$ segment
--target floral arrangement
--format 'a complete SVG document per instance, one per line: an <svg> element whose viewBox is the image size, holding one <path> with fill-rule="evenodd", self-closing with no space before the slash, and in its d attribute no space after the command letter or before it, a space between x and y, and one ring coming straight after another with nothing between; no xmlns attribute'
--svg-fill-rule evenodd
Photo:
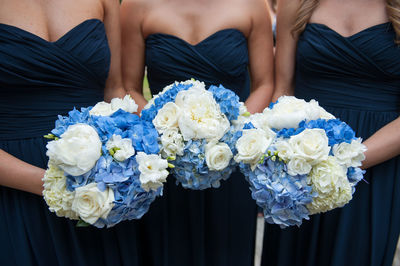
<svg viewBox="0 0 400 266"><path fill-rule="evenodd" d="M238 118L242 104L236 94L222 86L211 86L207 91L203 82L189 80L182 82L176 82L164 88L162 92L155 96L144 109L141 114L142 119L153 123L159 134L159 139L162 157L174 161L174 167L171 171L183 187L198 190L214 187L220 187L220 180L226 180L234 169L236 164L233 159L233 155L237 138L235 128L232 122Z"/></svg>
<svg viewBox="0 0 400 266"><path fill-rule="evenodd" d="M158 134L152 124L141 119L137 115L132 113L137 111L137 104L128 95L124 99L114 98L111 103L101 102L92 107L70 111L68 116L60 116L56 122L56 126L47 137L53 140L47 144L48 168L43 179L44 183L44 198L50 210L58 216L81 221L77 224L91 224L97 227L112 226L124 220L139 219L145 214L156 197L162 194L162 187L168 175L168 162L159 156Z"/></svg>
<svg viewBox="0 0 400 266"><path fill-rule="evenodd" d="M289 96L282 96L276 103L265 109L263 113L250 116L244 123L242 135L236 143L237 153L234 158L240 165L241 170L249 181L253 199L263 208L266 221L283 227L295 225L300 226L303 219L309 219L309 215L328 211L345 205L350 201L355 190L355 186L363 177L363 172L360 168L366 148L361 142L361 138L355 138L355 132L345 123L339 120L319 106L315 99L308 102Z"/></svg>

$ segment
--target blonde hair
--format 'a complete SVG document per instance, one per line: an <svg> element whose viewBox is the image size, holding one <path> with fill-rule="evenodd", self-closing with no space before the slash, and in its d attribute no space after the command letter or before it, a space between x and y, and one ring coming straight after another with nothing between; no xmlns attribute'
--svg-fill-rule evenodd
<svg viewBox="0 0 400 266"><path fill-rule="evenodd" d="M296 20L292 29L292 34L299 34L304 31L305 28L313 12L317 7L319 3L319 0L300 0L300 6L297 12L296 16ZM392 24L394 29L396 33L395 43L400 45L400 0L386 0L386 7L389 19Z"/></svg>

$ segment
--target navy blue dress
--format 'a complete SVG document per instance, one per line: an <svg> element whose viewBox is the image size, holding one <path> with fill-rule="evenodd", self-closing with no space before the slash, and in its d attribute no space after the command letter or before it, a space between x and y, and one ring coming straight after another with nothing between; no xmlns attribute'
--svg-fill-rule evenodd
<svg viewBox="0 0 400 266"><path fill-rule="evenodd" d="M400 48L394 42L395 34L391 23L380 24L366 29L349 37L344 37L324 24L308 24L298 42L296 61L295 96L306 100L315 99L327 110L350 125L356 131L356 135L366 139L378 130L399 116L400 94ZM281 230L278 226L266 224L263 253L263 265L374 265L392 265L393 258L400 230L400 158L396 157L383 163L368 169L365 175L365 181L358 184L352 201L344 207L324 214L313 216L299 228L295 227Z"/></svg>
<svg viewBox="0 0 400 266"><path fill-rule="evenodd" d="M154 225L153 229L157 228L157 237L150 238L148 248L158 245L160 253L152 258L155 265L184 266L236 266L244 266L253 264L256 206L251 197L248 185L240 173L234 172L228 181L223 181L220 188L201 191L188 190L176 185L174 178L170 176L164 191L164 197L158 198L141 222L149 223L155 220L163 226ZM146 61L148 78L151 91L153 95L161 91L165 86L177 81L182 81L192 78L203 81L208 85L215 84L221 84L239 94L242 101L246 99L249 93L248 54L246 37L237 29L225 29L215 33L196 45L192 45L177 37L166 34L151 34L146 41Z"/></svg>
<svg viewBox="0 0 400 266"><path fill-rule="evenodd" d="M55 42L49 42L31 33L10 25L0 23L0 149L5 151L26 162L46 169L47 161L44 135L50 132L59 113L65 115L71 109L93 105L97 102L103 100L103 91L108 73L110 61L110 53L103 23L95 18L83 22L72 29ZM98 229L93 227L77 228L74 221L58 217L49 211L42 197L28 193L0 186L0 265L6 266L19 265L42 265L46 266L65 265L142 265L139 255L150 251L140 249L136 242L138 232L134 222L125 222L110 229Z"/></svg>

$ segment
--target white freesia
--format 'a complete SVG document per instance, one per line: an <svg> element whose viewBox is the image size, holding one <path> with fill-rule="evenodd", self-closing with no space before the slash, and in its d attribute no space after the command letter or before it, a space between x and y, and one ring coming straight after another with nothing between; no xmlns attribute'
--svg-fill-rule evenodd
<svg viewBox="0 0 400 266"><path fill-rule="evenodd" d="M307 174L311 171L312 167L307 161L301 158L294 158L290 160L287 165L288 172L289 174L294 176L297 175L302 175Z"/></svg>
<svg viewBox="0 0 400 266"><path fill-rule="evenodd" d="M360 139L353 140L349 143L343 142L339 144L335 144L332 149L333 154L338 160L341 164L343 164L347 167L359 167L363 164L361 163L365 158L364 152L367 150L366 146L361 143L361 139L359 138Z"/></svg>
<svg viewBox="0 0 400 266"><path fill-rule="evenodd" d="M328 119L332 119L335 117L326 112L323 108L319 106L317 101L313 100L306 102L305 100L299 99L293 96L281 96L278 100L278 102L274 105L272 109L266 108L263 113L267 115L269 124L272 128L280 129L287 128L297 128L299 123L304 120L314 120L320 118Z"/></svg>
<svg viewBox="0 0 400 266"><path fill-rule="evenodd" d="M71 209L74 196L75 192L71 192L66 189L66 178L63 171L58 167L51 163L49 163L48 168L45 173L43 180L43 185L44 189L42 193L50 211L55 212L57 216L61 217L65 217L71 219L78 220L79 218L78 214Z"/></svg>
<svg viewBox="0 0 400 266"><path fill-rule="evenodd" d="M318 163L327 159L330 151L330 148L328 144L328 137L323 129L305 129L304 131L296 135L290 137L289 142L294 157L303 159L310 164L314 165Z"/></svg>
<svg viewBox="0 0 400 266"><path fill-rule="evenodd" d="M239 138L236 144L237 154L234 159L237 163L242 162L250 164L253 170L260 159L272 142L275 136L273 132L268 135L264 130L260 129L249 129L243 131L243 135Z"/></svg>
<svg viewBox="0 0 400 266"><path fill-rule="evenodd" d="M91 183L81 187L76 188L75 193L75 197L72 204L72 210L78 214L82 220L90 224L93 224L100 218L106 219L114 205L114 191L110 188L106 188L105 191L100 191L98 188L96 183Z"/></svg>
<svg viewBox="0 0 400 266"><path fill-rule="evenodd" d="M160 138L162 146L161 151L162 155L166 158L172 156L179 155L183 155L184 143L182 135L179 133L177 128L172 128L164 131L164 132Z"/></svg>
<svg viewBox="0 0 400 266"><path fill-rule="evenodd" d="M231 150L227 144L226 143L222 143L210 142L205 147L205 152L206 162L209 169L213 171L221 171L226 168L229 164L233 156L233 154Z"/></svg>
<svg viewBox="0 0 400 266"><path fill-rule="evenodd" d="M50 141L47 145L47 151L46 155L57 165L67 173L73 176L77 176L86 173L92 169L101 155L101 148L102 144L96 130L90 126L85 124L75 124L68 127L68 128L61 136L59 140Z"/></svg>
<svg viewBox="0 0 400 266"><path fill-rule="evenodd" d="M113 114L114 112L112 109L110 104L106 102L102 101L102 102L97 103L89 112L90 115L99 116L109 116Z"/></svg>
<svg viewBox="0 0 400 266"><path fill-rule="evenodd" d="M312 203L308 204L307 207L311 214L328 211L337 207L341 207L351 200L352 196L352 188L347 178L347 168L340 164L335 157L329 156L326 160L313 167L313 168L307 178L309 184L313 186L313 191L317 192L318 196L314 198Z"/></svg>
<svg viewBox="0 0 400 266"><path fill-rule="evenodd" d="M178 127L178 120L180 116L181 112L179 107L174 103L172 102L168 102L159 110L156 116L152 121L155 127L159 133L163 133L165 130Z"/></svg>
<svg viewBox="0 0 400 266"><path fill-rule="evenodd" d="M241 130L246 123L250 122L250 120L251 116L243 102L240 102L239 113L239 115L237 119L231 122L234 127L234 128L236 131Z"/></svg>
<svg viewBox="0 0 400 266"><path fill-rule="evenodd" d="M137 111L138 107L134 100L130 95L126 95L123 99L119 98L113 98L111 101L111 107L114 113L120 109L125 111L129 113L134 113Z"/></svg>
<svg viewBox="0 0 400 266"><path fill-rule="evenodd" d="M205 90L195 89L190 89L186 91L182 91L177 94L175 102L181 109L181 115L178 122L180 130L184 140L197 139L219 140L228 131L230 124L225 115L220 112L220 109L211 92Z"/></svg>
<svg viewBox="0 0 400 266"><path fill-rule="evenodd" d="M160 155L150 154L149 155L142 152L138 152L136 156L136 160L139 166L138 168L140 172L140 177L139 177L142 187L145 191L156 190L164 184L161 183L166 182L167 175L169 174L167 170L168 166L168 161L163 159L162 159Z"/></svg>
<svg viewBox="0 0 400 266"><path fill-rule="evenodd" d="M121 162L124 161L129 158L135 154L135 150L133 146L132 145L132 140L128 138L123 138L119 135L114 135L107 141L106 145L106 149L109 151L112 150L113 155L112 155L114 159Z"/></svg>

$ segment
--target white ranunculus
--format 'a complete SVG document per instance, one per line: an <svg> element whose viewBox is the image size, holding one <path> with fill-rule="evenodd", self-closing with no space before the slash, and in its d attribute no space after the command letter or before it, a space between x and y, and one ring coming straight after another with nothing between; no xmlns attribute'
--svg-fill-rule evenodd
<svg viewBox="0 0 400 266"><path fill-rule="evenodd" d="M188 89L190 90L178 92L175 103L181 108L181 115L178 122L180 130L184 140L197 139L219 140L229 129L230 125L228 120L225 115L220 112L220 109L211 92L205 90L195 89Z"/></svg>
<svg viewBox="0 0 400 266"><path fill-rule="evenodd" d="M226 168L229 164L233 156L233 154L231 150L227 144L226 143L222 143L210 142L205 147L205 152L206 162L209 169L213 171L221 171Z"/></svg>
<svg viewBox="0 0 400 266"><path fill-rule="evenodd" d="M338 207L341 207L352 199L352 189L347 177L346 167L340 164L335 157L329 155L328 159L314 166L307 178L309 184L313 186L313 191L317 192L318 196L314 198L312 203L307 206L311 214L328 211Z"/></svg>
<svg viewBox="0 0 400 266"><path fill-rule="evenodd" d="M179 133L177 128L172 128L164 131L164 132L160 139L161 141L162 147L161 151L163 156L166 158L172 156L179 155L183 155L184 143L182 135L180 134Z"/></svg>
<svg viewBox="0 0 400 266"><path fill-rule="evenodd" d="M105 191L99 191L96 183L91 183L81 187L76 188L75 193L75 197L72 204L72 210L78 214L82 220L90 224L93 224L100 218L106 219L108 215L112 209L114 205L114 193L112 189L107 187Z"/></svg>
<svg viewBox="0 0 400 266"><path fill-rule="evenodd" d="M85 124L76 124L68 127L68 128L61 136L59 140L50 141L47 145L47 151L46 155L58 166L67 173L73 176L78 176L88 172L94 167L101 154L101 148L102 144L96 130L90 126Z"/></svg>
<svg viewBox="0 0 400 266"><path fill-rule="evenodd" d="M332 149L333 153L333 155L337 158L340 163L345 165L347 167L359 167L363 164L361 163L365 158L364 152L367 150L366 146L361 143L361 139L352 140L352 142L350 143L343 142L339 144L335 144Z"/></svg>
<svg viewBox="0 0 400 266"><path fill-rule="evenodd" d="M328 144L328 137L323 129L306 129L298 135L291 136L289 140L289 144L293 152L293 156L296 158L300 158L305 160L312 165L316 164L327 159L330 151L330 148Z"/></svg>
<svg viewBox="0 0 400 266"><path fill-rule="evenodd" d="M301 158L294 158L290 160L287 165L288 173L293 176L297 175L301 175L308 174L311 170L312 166L305 160Z"/></svg>
<svg viewBox="0 0 400 266"><path fill-rule="evenodd" d="M90 115L99 116L110 116L114 112L112 109L110 104L106 102L102 101L102 102L97 103L89 112Z"/></svg>
<svg viewBox="0 0 400 266"><path fill-rule="evenodd" d="M152 121L155 127L159 133L163 133L166 130L172 128L177 128L178 126L178 120L180 116L180 109L176 104L172 102L168 102L159 110L156 116Z"/></svg>
<svg viewBox="0 0 400 266"><path fill-rule="evenodd" d="M113 150L114 151L113 155L112 155L114 159L121 162L124 161L129 158L135 154L135 150L133 146L132 145L132 140L128 138L123 138L119 135L114 135L107 141L106 146L107 151Z"/></svg>
<svg viewBox="0 0 400 266"><path fill-rule="evenodd" d="M71 209L74 196L75 192L71 192L66 189L66 178L63 171L50 162L43 178L43 188L44 186L43 195L45 200L48 206L50 211L55 212L58 217L64 217L75 220L78 220L79 218L78 214Z"/></svg>
<svg viewBox="0 0 400 266"><path fill-rule="evenodd" d="M299 123L304 120L313 120L324 117L329 117L334 118L328 114L324 109L319 106L317 101L313 100L309 102L299 99L293 96L281 96L278 100L278 102L274 105L272 109L266 108L263 113L268 115L269 123L270 127L278 129L289 128L297 128Z"/></svg>
<svg viewBox="0 0 400 266"><path fill-rule="evenodd" d="M111 109L115 112L121 109L129 113L134 113L137 111L138 107L139 106L135 103L134 99L132 99L130 95L126 95L123 99L119 98L113 98L111 101Z"/></svg>
<svg viewBox="0 0 400 266"><path fill-rule="evenodd" d="M258 129L249 129L243 131L243 135L239 138L236 144L237 154L234 158L236 162L243 162L251 165L253 169L272 142L275 135L267 135L264 130Z"/></svg>
<svg viewBox="0 0 400 266"><path fill-rule="evenodd" d="M161 183L166 182L167 175L169 174L167 170L168 166L168 161L161 158L160 155L150 154L148 155L142 152L137 152L136 159L139 166L140 176L139 178L143 189L146 191L152 190L156 190L164 184Z"/></svg>

